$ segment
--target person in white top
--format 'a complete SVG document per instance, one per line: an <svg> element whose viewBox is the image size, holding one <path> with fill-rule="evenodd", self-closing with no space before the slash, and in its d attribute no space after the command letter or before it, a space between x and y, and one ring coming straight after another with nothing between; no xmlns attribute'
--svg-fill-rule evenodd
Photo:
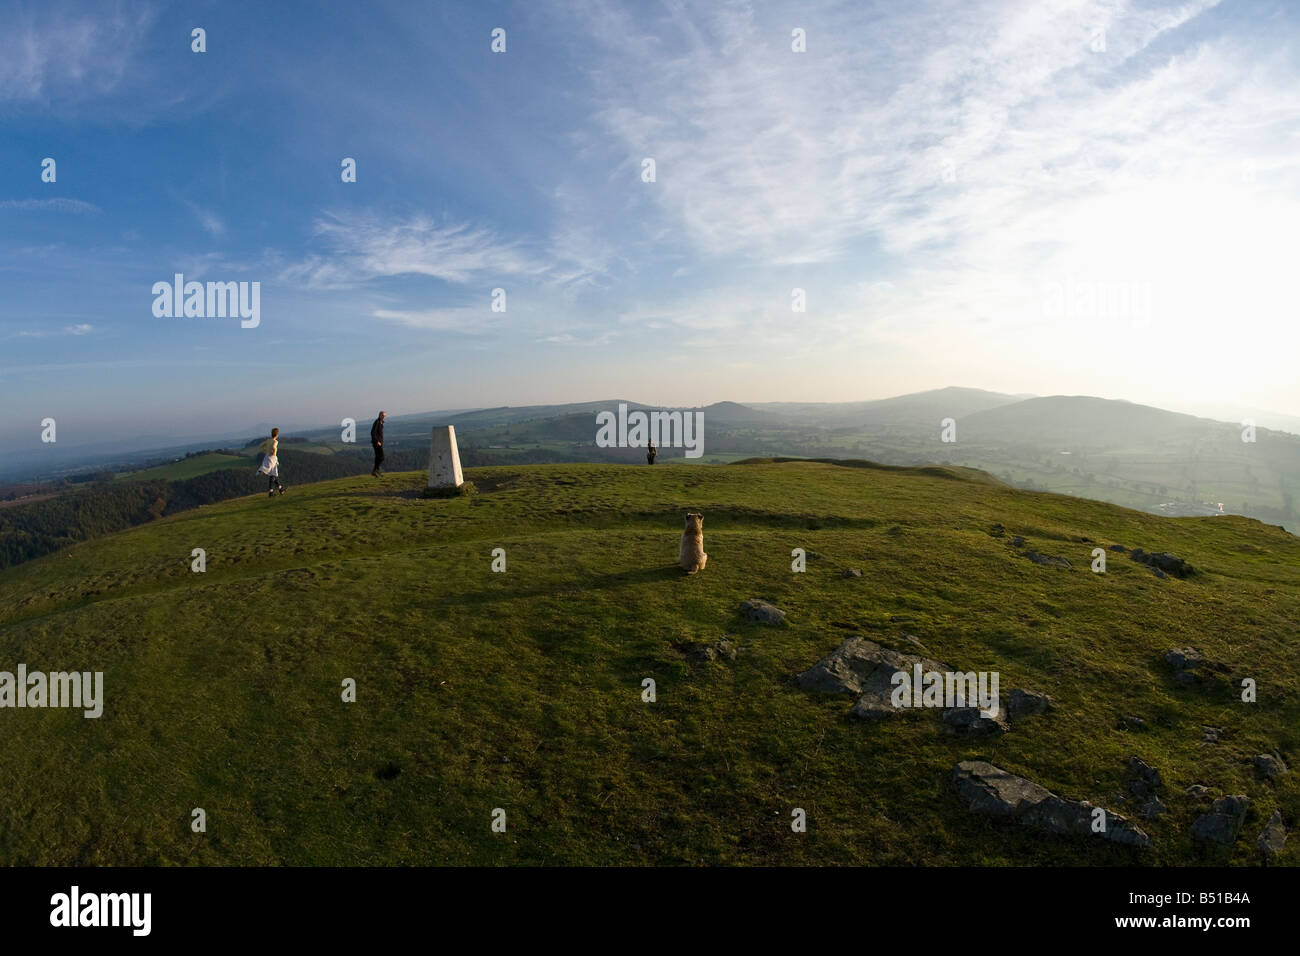
<svg viewBox="0 0 1300 956"><path fill-rule="evenodd" d="M285 491L279 479L278 464L278 428L272 428L271 437L262 442L259 449L263 456L258 472L268 476L268 496L273 497L278 493L282 495Z"/></svg>

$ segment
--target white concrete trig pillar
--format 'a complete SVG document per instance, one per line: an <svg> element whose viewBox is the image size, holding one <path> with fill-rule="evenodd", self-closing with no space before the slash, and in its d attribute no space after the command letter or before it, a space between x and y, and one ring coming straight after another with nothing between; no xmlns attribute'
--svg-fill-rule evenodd
<svg viewBox="0 0 1300 956"><path fill-rule="evenodd" d="M428 472L428 488L459 488L463 481L463 477L455 434L454 426L434 426L432 430L431 454Z"/></svg>

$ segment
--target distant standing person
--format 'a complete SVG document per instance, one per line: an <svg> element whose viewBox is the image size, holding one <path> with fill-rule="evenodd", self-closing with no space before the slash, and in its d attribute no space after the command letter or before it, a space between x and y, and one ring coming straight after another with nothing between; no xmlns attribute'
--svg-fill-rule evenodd
<svg viewBox="0 0 1300 956"><path fill-rule="evenodd" d="M279 480L278 465L278 428L273 428L270 437L262 442L259 449L263 457L258 472L268 476L268 497L274 497L278 492L281 496L285 490Z"/></svg>
<svg viewBox="0 0 1300 956"><path fill-rule="evenodd" d="M381 466L384 460L383 441L383 430L386 413L381 410L371 429L371 442L374 452L374 467L371 475L381 477Z"/></svg>
<svg viewBox="0 0 1300 956"><path fill-rule="evenodd" d="M657 454L657 450L655 445L652 442L648 444L646 456L648 465L654 465Z"/></svg>

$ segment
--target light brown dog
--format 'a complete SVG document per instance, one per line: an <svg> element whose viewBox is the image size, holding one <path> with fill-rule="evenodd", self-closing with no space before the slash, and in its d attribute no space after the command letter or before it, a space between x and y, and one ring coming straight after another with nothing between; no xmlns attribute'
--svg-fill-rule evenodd
<svg viewBox="0 0 1300 956"><path fill-rule="evenodd" d="M693 574L705 568L708 555L703 551L702 515L695 513L688 513L686 517L685 529L681 538L679 558L679 565L689 574Z"/></svg>

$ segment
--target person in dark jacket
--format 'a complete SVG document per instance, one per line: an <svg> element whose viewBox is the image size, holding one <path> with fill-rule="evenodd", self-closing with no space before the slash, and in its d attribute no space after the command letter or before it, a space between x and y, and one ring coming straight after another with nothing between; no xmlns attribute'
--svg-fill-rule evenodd
<svg viewBox="0 0 1300 956"><path fill-rule="evenodd" d="M654 465L657 454L657 448L653 443L649 443L647 447L646 457L649 465Z"/></svg>
<svg viewBox="0 0 1300 956"><path fill-rule="evenodd" d="M377 477L381 476L381 466L384 460L383 441L383 430L386 413L381 410L371 429L371 442L374 453L374 467L371 474Z"/></svg>

